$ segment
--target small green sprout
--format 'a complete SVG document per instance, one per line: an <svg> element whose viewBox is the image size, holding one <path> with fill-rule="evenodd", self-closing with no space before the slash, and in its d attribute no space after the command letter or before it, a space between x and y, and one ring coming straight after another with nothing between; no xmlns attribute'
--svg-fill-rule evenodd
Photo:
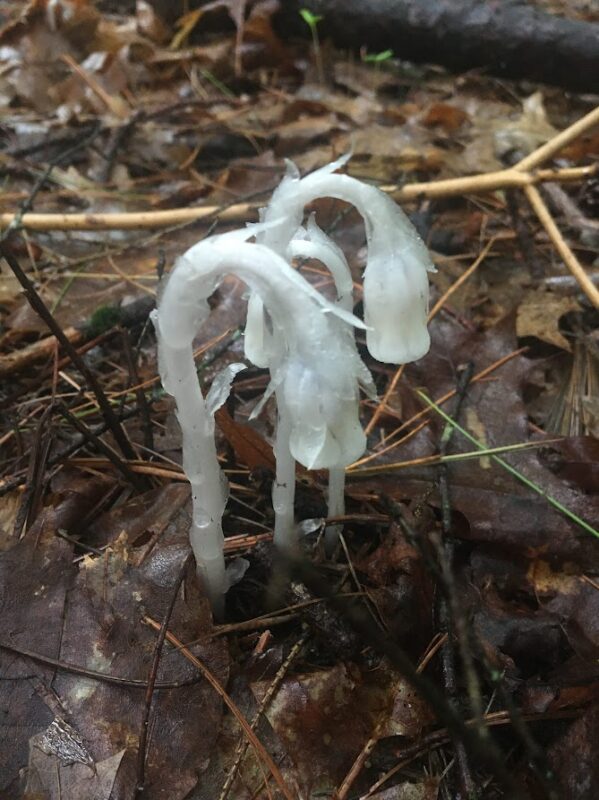
<svg viewBox="0 0 599 800"><path fill-rule="evenodd" d="M378 53L368 53L364 46L360 51L360 57L363 63L374 65L374 71L377 75L381 69L381 65L391 59L394 55L394 51L390 49L385 50Z"/></svg>
<svg viewBox="0 0 599 800"><path fill-rule="evenodd" d="M310 30L313 44L314 54L317 71L320 83L324 85L324 72L321 52L317 28L318 23L323 19L323 17L315 14L308 9L302 8L299 12L303 20L308 26Z"/></svg>
<svg viewBox="0 0 599 800"><path fill-rule="evenodd" d="M394 50L388 49L378 53L374 53L370 54L366 52L361 52L361 60L365 63L374 63L375 65L379 65L384 62L392 58L394 54Z"/></svg>
<svg viewBox="0 0 599 800"><path fill-rule="evenodd" d="M314 14L308 9L303 8L299 12L303 19L312 31L316 31L316 27L319 21L323 20L323 16Z"/></svg>

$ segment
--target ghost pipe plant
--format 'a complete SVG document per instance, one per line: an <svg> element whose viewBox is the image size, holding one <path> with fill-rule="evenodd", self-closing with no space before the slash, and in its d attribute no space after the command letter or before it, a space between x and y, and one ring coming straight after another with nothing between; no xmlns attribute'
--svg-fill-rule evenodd
<svg viewBox="0 0 599 800"><path fill-rule="evenodd" d="M302 253L320 260L331 270L337 286L339 302L347 310L351 310L352 295L341 261L343 255L330 239L315 226L308 230L309 248L304 242L301 226L305 206L317 198L333 197L354 205L364 219L367 241L367 259L363 283L364 313L367 327L366 340L369 351L377 360L399 364L417 360L429 350L430 342L427 326L428 300L428 284L427 271L434 271L434 267L424 244L407 217L394 201L377 188L335 171L347 161L349 156L344 157L302 178L294 165L288 162L288 171L261 215L262 227L256 239L289 260ZM256 363L267 363L273 345L265 324L260 298L254 295L249 301L245 348L247 357ZM330 476L329 499L329 513L338 513L343 507L344 478L334 473ZM329 550L335 540L335 529L330 529L328 537Z"/></svg>
<svg viewBox="0 0 599 800"><path fill-rule="evenodd" d="M329 270L333 277L337 294L336 307L349 314L353 305L353 281L347 261L341 249L320 229L311 215L306 228L299 227L287 250L287 258L312 258L320 260ZM246 326L246 356L258 366L267 367L277 359L278 338L268 332L260 297L251 294L248 306L248 316ZM370 398L374 398L376 394L370 373L361 360L356 349L352 328L344 317L330 321L336 326L338 335L344 339L347 347L351 349L356 370L356 394L359 382ZM327 463L323 460L321 467L329 469L328 506L328 516L336 516L344 514L345 467L350 463ZM292 455L284 445L280 448L275 446L278 472L282 475L295 475L295 464ZM283 498L293 484L287 480L283 482L276 481L274 491L275 512L280 501L288 510L293 504ZM340 529L336 526L329 526L326 530L325 541L330 550L338 538ZM281 530L292 530L293 518L279 519ZM251 231L260 237L265 225L248 225ZM254 417L261 410L263 402L253 412ZM282 540L277 535L277 518L275 524L275 540ZM285 443L286 437L282 436L281 441Z"/></svg>
<svg viewBox="0 0 599 800"><path fill-rule="evenodd" d="M299 228L287 249L287 258L305 258L319 260L330 272L334 281L337 297L336 302L339 307L348 312L353 309L353 281L350 269L344 254L337 244L319 228L312 213L309 219L306 229ZM328 517L342 516L345 512L345 465L329 468L328 499ZM336 525L326 527L325 536L325 547L328 552L332 551L338 539L341 527ZM376 391L370 373L364 365L360 381L368 396L375 399ZM355 345L353 329L342 320L336 320L341 335L347 337L355 351L356 358L359 358Z"/></svg>
<svg viewBox="0 0 599 800"><path fill-rule="evenodd" d="M288 259L299 258L317 259L332 273L337 295L337 307L349 313L353 305L353 281L347 261L339 246L320 229L311 215L306 228L299 227L289 245L286 254ZM259 297L251 295L248 307L248 319L246 327L246 355L259 366L267 366L275 356L277 346L275 337L271 336L266 329L263 310ZM345 464L322 464L329 467L328 516L339 516L345 513L344 491L345 487ZM376 394L370 373L360 360L355 344L352 328L343 318L331 321L338 327L338 335L344 338L354 354L355 363L361 365L357 379L369 396L374 399ZM328 526L325 533L325 543L327 550L331 551L338 538L340 526ZM287 452L277 452L277 463L283 472L282 459L288 457L287 473L292 474L296 468ZM249 225L250 229L255 230L259 237L264 225L255 226ZM287 526L291 525L293 520L287 520Z"/></svg>
<svg viewBox="0 0 599 800"><path fill-rule="evenodd" d="M223 277L232 273L244 281L263 303L272 326L272 337L277 343L270 360L271 384L267 393L274 391L277 399L278 425L275 448L277 471L273 493L275 513L275 544L284 550L293 546L293 507L295 480L295 459L308 468L342 467L359 457L365 446L365 437L359 422L357 382L365 370L350 340L337 323L338 316L351 324L363 325L354 316L329 303L269 247L244 241L252 232L244 231L210 238L192 247L177 261L159 301L153 319L157 331L160 373L165 390L174 396L183 437L183 466L192 488L193 517L190 538L200 574L217 614L222 609L224 593L228 587L224 568L222 519L227 497L226 482L218 464L214 439L214 419L201 393L193 358L192 343L198 329L209 314L207 300Z"/></svg>

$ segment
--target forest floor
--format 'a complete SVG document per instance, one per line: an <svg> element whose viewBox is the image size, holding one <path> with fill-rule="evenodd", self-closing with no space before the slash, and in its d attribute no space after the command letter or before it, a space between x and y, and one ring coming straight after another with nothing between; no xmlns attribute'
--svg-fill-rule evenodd
<svg viewBox="0 0 599 800"><path fill-rule="evenodd" d="M129 13L114 13L86 2L4 2L0 3L1 174L0 371L0 797L61 800L306 798L428 800L463 797L589 799L599 797L599 327L599 128L598 97L493 77L480 69L458 75L400 60L401 53L347 54L315 39L286 41L274 25L275 1L255 2L243 23L243 2L216 2L167 26L144 1ZM304 534L304 564L287 570L272 555L273 401L250 423L250 413L269 383L267 372L251 366L239 374L217 419L219 455L232 487L224 521L227 558L250 562L244 577L228 592L226 619L214 622L189 557L190 491L181 467L181 443L172 405L158 379L154 330L149 320L162 275L183 251L203 237L254 222L292 159L303 175L350 151L347 174L384 187L404 207L433 254L429 355L401 369L372 360L358 335L360 353L374 376L379 398L360 403L369 449L348 471L342 544L331 560L323 553L326 475L300 470L295 515ZM228 277L212 296L210 320L199 330L195 356L204 387L228 364L242 361L246 287ZM330 199L313 204L319 224L341 245L353 270L358 312L366 252L363 220L350 206ZM332 279L319 262L304 261L296 267L330 298Z"/></svg>

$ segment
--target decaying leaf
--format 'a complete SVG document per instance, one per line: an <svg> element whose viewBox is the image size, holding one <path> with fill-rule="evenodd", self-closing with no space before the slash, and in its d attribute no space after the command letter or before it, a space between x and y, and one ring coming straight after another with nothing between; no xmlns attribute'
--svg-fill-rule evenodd
<svg viewBox="0 0 599 800"><path fill-rule="evenodd" d="M575 297L557 295L547 292L533 290L526 293L518 307L516 323L516 332L519 337L532 336L566 350L571 351L571 344L564 336L559 329L560 318L566 313L581 309Z"/></svg>
<svg viewBox="0 0 599 800"><path fill-rule="evenodd" d="M59 759L62 765L68 766L76 763L86 765L93 768L93 761L81 736L62 718L56 717L45 731L35 739L34 746L47 755L54 756Z"/></svg>
<svg viewBox="0 0 599 800"><path fill-rule="evenodd" d="M225 408L221 407L217 411L215 415L218 426L233 449L240 462L252 469L259 467L266 467L274 470L275 462L272 447L252 428L248 425L235 422Z"/></svg>
<svg viewBox="0 0 599 800"><path fill-rule="evenodd" d="M110 800L125 754L124 749L105 759L92 765L79 763L73 764L66 764L56 755L45 752L39 745L40 737L34 737L31 741L31 749L26 790L28 797L43 797L48 800L64 800L64 798L84 797L93 800Z"/></svg>
<svg viewBox="0 0 599 800"><path fill-rule="evenodd" d="M467 113L462 109L448 103L436 103L428 108L422 119L423 124L431 127L436 126L442 127L446 132L451 133L457 131L468 119Z"/></svg>
<svg viewBox="0 0 599 800"><path fill-rule="evenodd" d="M297 675L285 679L266 714L297 770L298 780L306 795L329 790L344 776L365 743L374 735L380 738L399 735L414 737L431 721L430 711L403 679L384 667L370 674L351 664L342 664L330 669ZM269 684L260 682L251 687L259 700L263 695Z"/></svg>

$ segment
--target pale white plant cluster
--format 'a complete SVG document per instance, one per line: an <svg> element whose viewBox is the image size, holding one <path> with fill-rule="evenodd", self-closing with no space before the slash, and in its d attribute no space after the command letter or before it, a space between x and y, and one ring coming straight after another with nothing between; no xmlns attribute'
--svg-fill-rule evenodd
<svg viewBox="0 0 599 800"><path fill-rule="evenodd" d="M178 258L161 295L153 318L158 337L159 368L165 390L175 398L183 440L183 467L191 485L193 514L190 536L199 574L216 613L221 613L229 584L223 553L222 518L227 500L227 483L218 462L214 437L214 412L226 399L235 373L245 365L231 365L214 382L206 398L202 395L193 358L193 341L209 313L207 300L225 276L231 274L245 282L250 290L245 335L245 355L252 364L269 369L270 385L252 415L256 416L273 393L278 407L275 444L276 472L272 493L275 518L274 545L285 553L295 550L297 539L294 512L296 461L308 469L329 470L329 516L344 515L345 468L363 454L367 442L359 420L359 389L376 396L371 376L358 354L353 328L365 328L368 351L378 360L398 364L420 359L428 350L428 271L434 270L428 251L403 211L383 191L335 171L347 161L346 156L302 178L292 164L261 215L261 221L244 229L206 238ZM367 244L367 260L363 282L364 322L353 316L353 280L343 251L309 218L304 228L305 207L315 199L331 196L354 205L365 221ZM336 302L328 302L291 264L297 258L317 259L331 272L337 292ZM330 553L339 534L339 526L330 526L325 533L325 545Z"/></svg>

